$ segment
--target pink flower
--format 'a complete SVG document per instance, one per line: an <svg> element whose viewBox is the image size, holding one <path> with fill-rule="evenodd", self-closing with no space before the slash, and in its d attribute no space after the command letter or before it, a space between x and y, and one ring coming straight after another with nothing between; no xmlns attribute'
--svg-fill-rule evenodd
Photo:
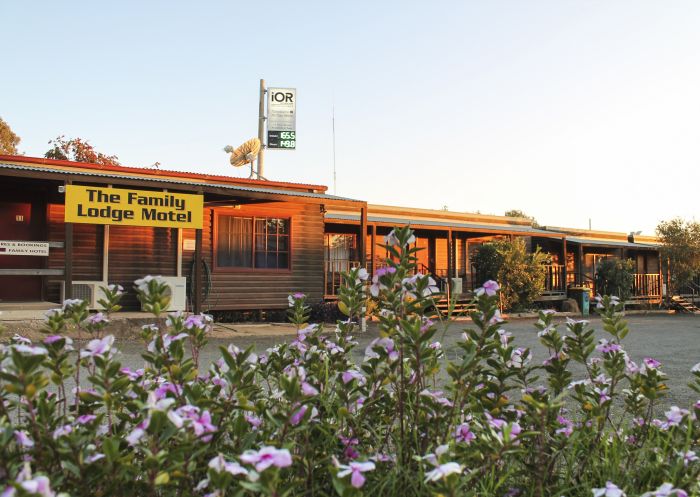
<svg viewBox="0 0 700 497"><path fill-rule="evenodd" d="M26 431L19 431L15 430L14 435L16 440L19 445L26 448L30 448L34 446L34 441L31 439Z"/></svg>
<svg viewBox="0 0 700 497"><path fill-rule="evenodd" d="M104 323L108 323L109 321L103 313L99 312L96 313L91 315L86 319L86 320L88 324L92 325L96 325Z"/></svg>
<svg viewBox="0 0 700 497"><path fill-rule="evenodd" d="M349 370L342 373L341 377L344 384L346 384L356 379L359 385L364 385L366 382L366 378L359 371L353 370Z"/></svg>
<svg viewBox="0 0 700 497"><path fill-rule="evenodd" d="M351 462L347 465L338 465L339 470L337 474L337 478L343 478L351 474L351 485L355 488L361 488L364 484L366 480L362 473L374 470L376 465L372 462Z"/></svg>
<svg viewBox="0 0 700 497"><path fill-rule="evenodd" d="M82 424L86 424L96 419L96 415L80 415L76 420L77 423Z"/></svg>
<svg viewBox="0 0 700 497"><path fill-rule="evenodd" d="M676 406L672 406L669 411L665 412L665 415L668 420L664 423L665 427L677 426L681 423L684 416L688 414L688 410L680 408Z"/></svg>
<svg viewBox="0 0 700 497"><path fill-rule="evenodd" d="M218 428L211 423L211 416L208 410L205 410L200 416L196 416L191 418L192 428L196 436L201 438L204 442L210 441L212 437L211 433L215 432Z"/></svg>
<svg viewBox="0 0 700 497"><path fill-rule="evenodd" d="M482 287L477 289L475 293L478 297L484 294L491 297L496 295L500 288L499 284L493 280L489 280L484 283Z"/></svg>
<svg viewBox="0 0 700 497"><path fill-rule="evenodd" d="M254 430L258 429L262 424L262 419L254 415L250 414L244 414L244 419L251 425Z"/></svg>
<svg viewBox="0 0 700 497"><path fill-rule="evenodd" d="M380 357L378 353L374 351L375 347L380 347L384 349L388 356L389 361L392 362L399 358L399 353L395 349L394 341L390 338L384 337L386 338L379 338L375 339L366 347L365 352L365 360L373 359Z"/></svg>
<svg viewBox="0 0 700 497"><path fill-rule="evenodd" d="M340 435L339 437L341 441L344 445L344 455L349 459L355 459L359 457L359 453L355 450L353 446L358 445L360 441L356 438L350 438Z"/></svg>
<svg viewBox="0 0 700 497"><path fill-rule="evenodd" d="M645 366L649 369L656 369L661 366L660 362L652 358L646 357L643 361Z"/></svg>
<svg viewBox="0 0 700 497"><path fill-rule="evenodd" d="M447 407L452 407L452 402L443 395L443 391L438 391L432 392L428 389L424 389L419 395L431 398L434 401L438 404Z"/></svg>
<svg viewBox="0 0 700 497"><path fill-rule="evenodd" d="M470 429L470 425L467 423L463 423L456 427L454 436L457 442L463 442L469 445L476 437Z"/></svg>
<svg viewBox="0 0 700 497"><path fill-rule="evenodd" d="M388 266L376 270L374 275L372 279L372 284L370 287L370 292L372 296L377 297L381 289L386 289L387 287L380 282L380 278L388 274L392 274L396 272L396 268Z"/></svg>
<svg viewBox="0 0 700 497"><path fill-rule="evenodd" d="M125 438L129 445L136 445L140 439L144 436L149 425L150 419L147 419L142 422L138 424L132 432L128 435Z"/></svg>
<svg viewBox="0 0 700 497"><path fill-rule="evenodd" d="M288 301L289 307L294 307L294 304L295 306L297 300L303 299L306 297L304 293L298 292L288 296Z"/></svg>
<svg viewBox="0 0 700 497"><path fill-rule="evenodd" d="M572 421L560 415L557 418L558 423L563 427L558 429L557 428L556 433L559 434L563 434L568 438L573 432L573 426L574 426Z"/></svg>
<svg viewBox="0 0 700 497"><path fill-rule="evenodd" d="M23 490L29 494L39 495L41 497L54 497L55 493L50 488L50 480L45 476L39 476L32 479L26 480L20 483Z"/></svg>
<svg viewBox="0 0 700 497"><path fill-rule="evenodd" d="M684 466L688 466L690 462L693 462L698 460L699 459L695 452L693 451L688 451L682 454L684 462Z"/></svg>
<svg viewBox="0 0 700 497"><path fill-rule="evenodd" d="M605 339L601 339L598 346L596 346L596 350L604 354L606 354L623 351L620 345L609 341Z"/></svg>
<svg viewBox="0 0 700 497"><path fill-rule="evenodd" d="M70 424L66 424L55 429L52 435L55 440L63 436L70 434L73 430L72 426Z"/></svg>
<svg viewBox="0 0 700 497"><path fill-rule="evenodd" d="M256 451L252 450L245 451L239 458L242 462L254 465L257 472L261 472L273 465L274 467L281 468L291 466L292 462L292 458L290 452L286 449L280 449L270 446L263 446L260 450Z"/></svg>
<svg viewBox="0 0 700 497"><path fill-rule="evenodd" d="M303 382L301 388L302 393L306 396L310 396L309 397L318 395L319 393L318 389L317 389L310 384L306 382Z"/></svg>
<svg viewBox="0 0 700 497"><path fill-rule="evenodd" d="M301 421L306 413L308 409L308 406L304 405L303 404L300 408L293 413L290 419L290 424L294 426L297 426Z"/></svg>

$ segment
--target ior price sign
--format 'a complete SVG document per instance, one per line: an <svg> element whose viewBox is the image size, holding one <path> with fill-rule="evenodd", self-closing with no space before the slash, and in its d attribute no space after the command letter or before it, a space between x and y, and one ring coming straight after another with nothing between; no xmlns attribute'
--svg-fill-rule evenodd
<svg viewBox="0 0 700 497"><path fill-rule="evenodd" d="M268 140L267 144L268 148L283 149L295 149L296 142L295 131L272 131L268 130Z"/></svg>
<svg viewBox="0 0 700 497"><path fill-rule="evenodd" d="M292 88L268 88L267 145L267 149L296 149L296 89Z"/></svg>

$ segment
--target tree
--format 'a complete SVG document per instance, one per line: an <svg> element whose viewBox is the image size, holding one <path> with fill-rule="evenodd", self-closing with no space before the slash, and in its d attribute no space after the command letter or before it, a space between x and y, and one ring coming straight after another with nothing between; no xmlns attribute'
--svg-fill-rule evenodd
<svg viewBox="0 0 700 497"><path fill-rule="evenodd" d="M85 140L78 138L66 139L63 134L55 139L48 142L53 147L44 154L46 158L62 160L69 160L77 162L81 162L97 164L105 166L119 166L118 156L113 155L109 156L100 152L95 151L94 147Z"/></svg>
<svg viewBox="0 0 700 497"><path fill-rule="evenodd" d="M17 155L18 153L17 146L21 140L21 138L13 132L9 125L0 117L0 154Z"/></svg>
<svg viewBox="0 0 700 497"><path fill-rule="evenodd" d="M501 300L503 307L509 310L519 311L530 308L534 302L544 291L546 273L545 265L548 261L548 255L542 252L538 248L532 253L527 252L525 241L520 238L511 241L499 241L482 245L477 253L475 260L477 279L481 285L486 279L496 279L501 286Z"/></svg>
<svg viewBox="0 0 700 497"><path fill-rule="evenodd" d="M487 243L480 246L475 255L474 259L475 271L475 275L477 286L482 286L486 281L491 280L495 281L499 279L499 270L503 263L503 258L496 243Z"/></svg>
<svg viewBox="0 0 700 497"><path fill-rule="evenodd" d="M505 212L504 216L508 217L523 218L527 219L531 221L533 227L539 227L537 220L532 216L527 215L523 211L516 209L512 209Z"/></svg>
<svg viewBox="0 0 700 497"><path fill-rule="evenodd" d="M661 255L670 273L670 286L669 293L676 293L683 287L689 284L700 272L700 223L693 221L686 221L680 218L675 218L669 221L662 221L655 229L661 243Z"/></svg>
<svg viewBox="0 0 700 497"><path fill-rule="evenodd" d="M620 259L606 258L599 262L596 272L595 280L596 282L596 291L601 295L618 296L621 302L627 301L631 295L634 281L635 262L631 259L621 260Z"/></svg>

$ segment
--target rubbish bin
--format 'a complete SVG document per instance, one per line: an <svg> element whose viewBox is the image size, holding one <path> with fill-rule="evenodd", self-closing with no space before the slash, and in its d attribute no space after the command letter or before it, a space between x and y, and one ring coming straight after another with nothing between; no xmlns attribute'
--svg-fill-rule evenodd
<svg viewBox="0 0 700 497"><path fill-rule="evenodd" d="M576 300L579 305L581 312L582 316L586 317L589 316L590 308L590 289L583 287L571 287L568 291L570 297Z"/></svg>

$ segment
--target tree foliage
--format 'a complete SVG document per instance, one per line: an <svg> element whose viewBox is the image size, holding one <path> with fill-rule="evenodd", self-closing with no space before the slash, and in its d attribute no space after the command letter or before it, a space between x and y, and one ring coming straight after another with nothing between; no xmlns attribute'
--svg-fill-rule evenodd
<svg viewBox="0 0 700 497"><path fill-rule="evenodd" d="M7 122L0 118L0 154L14 155L18 154L17 146L22 139L14 133Z"/></svg>
<svg viewBox="0 0 700 497"><path fill-rule="evenodd" d="M475 275L477 284L480 286L485 282L489 280L499 281L499 270L503 263L503 258L498 249L498 245L494 243L486 243L479 248L475 255L474 261L476 273Z"/></svg>
<svg viewBox="0 0 700 497"><path fill-rule="evenodd" d="M475 260L477 279L478 283L482 284L489 279L496 279L501 285L501 302L506 309L519 311L530 308L534 302L544 291L546 273L544 265L548 262L548 256L538 248L532 253L528 253L524 239L516 239L512 241L500 241L482 245L477 254Z"/></svg>
<svg viewBox="0 0 700 497"><path fill-rule="evenodd" d="M93 146L86 141L78 137L77 138L67 139L64 135L60 135L55 139L48 142L53 147L44 154L46 158L96 164L107 166L117 166L121 165L116 155L107 155L96 151Z"/></svg>
<svg viewBox="0 0 700 497"><path fill-rule="evenodd" d="M538 227L539 225L536 219L532 216L530 216L518 209L512 209L505 212L503 216L510 217L529 219L532 223L533 227Z"/></svg>
<svg viewBox="0 0 700 497"><path fill-rule="evenodd" d="M676 292L687 284L700 273L700 223L693 221L686 221L680 218L675 218L669 221L663 221L656 227L656 232L661 242L661 253L663 260L670 262L670 268L666 269L670 271L671 288L670 292Z"/></svg>
<svg viewBox="0 0 700 497"><path fill-rule="evenodd" d="M635 262L631 259L619 260L621 259L606 258L599 262L596 272L596 290L601 295L613 295L618 297L623 302L629 299L632 293L632 289L634 281Z"/></svg>

